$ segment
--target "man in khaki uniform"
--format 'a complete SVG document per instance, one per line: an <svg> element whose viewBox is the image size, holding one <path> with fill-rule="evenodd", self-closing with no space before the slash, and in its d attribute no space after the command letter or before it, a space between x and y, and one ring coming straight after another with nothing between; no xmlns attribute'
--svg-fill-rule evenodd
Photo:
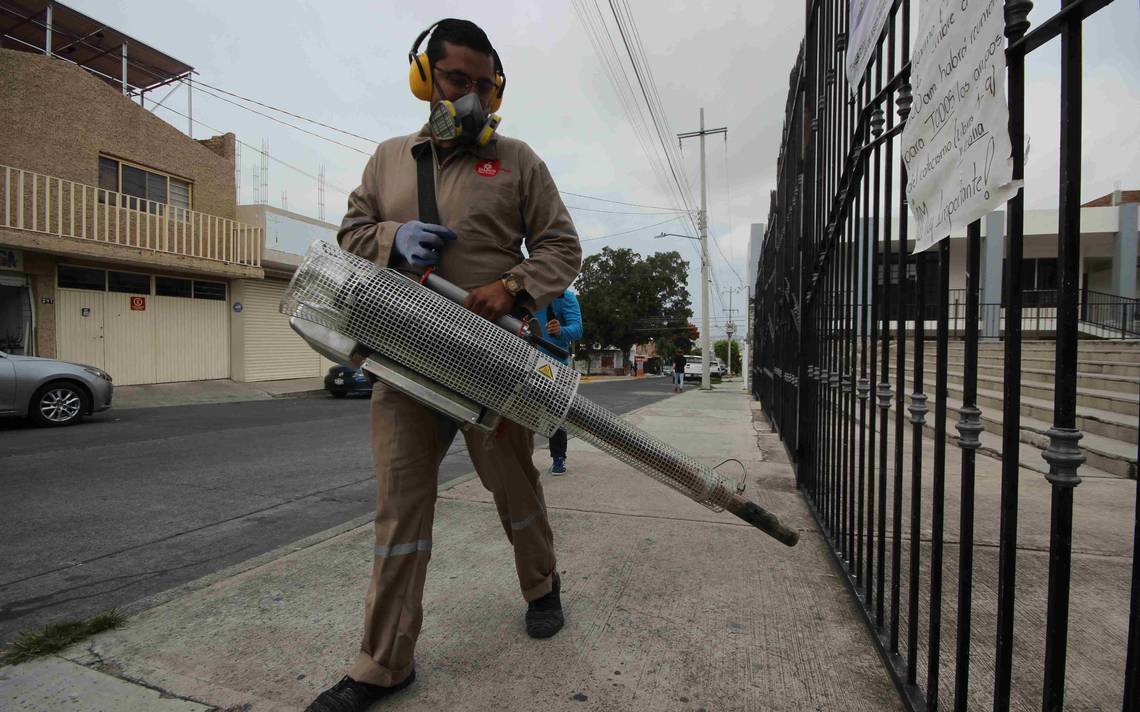
<svg viewBox="0 0 1140 712"><path fill-rule="evenodd" d="M352 194L337 239L343 248L382 265L403 268L433 266L441 276L470 291L467 307L491 320L519 306L538 311L568 287L580 269L581 249L575 229L546 166L525 142L466 127L458 139L440 138L434 112L445 99L458 125L464 105L481 121L501 100L506 77L485 33L471 22L445 19L435 25L425 54L415 55L426 31L413 47L410 80L414 94L431 101L434 121L416 134L381 142L364 171L361 185ZM373 702L411 684L414 679L414 648L422 625L422 595L430 552L439 465L456 433L457 424L379 382L373 390L371 443L378 483L373 570L365 604L364 635L357 658L346 677L318 697L309 708L310 712L364 710ZM514 548L515 564L523 597L528 603L526 630L534 638L554 635L563 624L552 535L537 471L533 464L533 433L509 422L495 435L464 431L467 447L483 485L492 493L504 529ZM417 160L431 153L440 225L420 221L417 185Z"/></svg>

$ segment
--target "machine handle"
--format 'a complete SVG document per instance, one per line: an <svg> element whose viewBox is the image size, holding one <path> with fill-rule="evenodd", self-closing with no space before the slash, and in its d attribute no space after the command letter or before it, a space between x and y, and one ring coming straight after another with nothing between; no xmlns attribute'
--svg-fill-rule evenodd
<svg viewBox="0 0 1140 712"><path fill-rule="evenodd" d="M494 323L509 332L523 338L534 345L539 346L560 358L566 358L570 356L569 352L558 345L543 338L538 334L527 328L523 321L507 313ZM468 296L468 292L437 275L432 271L428 271L420 282L433 291L458 304L464 305Z"/></svg>

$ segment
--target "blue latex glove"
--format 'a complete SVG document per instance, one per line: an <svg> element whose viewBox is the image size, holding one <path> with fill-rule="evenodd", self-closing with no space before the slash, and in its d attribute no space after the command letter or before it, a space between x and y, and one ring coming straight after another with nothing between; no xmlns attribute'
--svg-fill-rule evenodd
<svg viewBox="0 0 1140 712"><path fill-rule="evenodd" d="M438 263L440 250L448 243L456 239L456 234L448 228L440 225L413 220L405 223L395 233L395 248L402 257L413 265L421 267L433 266Z"/></svg>

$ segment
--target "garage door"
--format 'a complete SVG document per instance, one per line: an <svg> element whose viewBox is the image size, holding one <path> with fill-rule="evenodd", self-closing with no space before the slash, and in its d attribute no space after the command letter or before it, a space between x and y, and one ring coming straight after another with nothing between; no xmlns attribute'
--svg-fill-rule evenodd
<svg viewBox="0 0 1140 712"><path fill-rule="evenodd" d="M162 296L154 296L154 310L157 328L155 345L157 382L221 379L229 377L230 348L229 343L228 302L224 300Z"/></svg>
<svg viewBox="0 0 1140 712"><path fill-rule="evenodd" d="M56 298L57 334L59 358L105 369L118 385L143 384L227 378L229 374L229 325L225 283L203 281L65 266L61 266ZM84 284L85 288L65 288L65 284Z"/></svg>
<svg viewBox="0 0 1140 712"><path fill-rule="evenodd" d="M287 317L279 313L279 305L287 285L284 281L258 281L240 280L233 283L233 302L242 306L239 312L236 307L232 316L235 346L234 379L244 381L255 381L322 376L331 363L320 356L290 328Z"/></svg>

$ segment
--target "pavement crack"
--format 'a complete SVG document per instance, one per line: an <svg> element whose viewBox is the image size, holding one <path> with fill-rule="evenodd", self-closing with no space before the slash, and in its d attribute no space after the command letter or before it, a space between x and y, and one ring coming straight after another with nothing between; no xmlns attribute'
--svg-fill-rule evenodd
<svg viewBox="0 0 1140 712"><path fill-rule="evenodd" d="M156 692L163 699L172 699L197 704L212 710L218 707L199 699L174 693L158 685L153 684L134 676L126 674L118 663L108 661L101 653L96 650L94 643L90 642L85 647L88 655L95 660L91 664L79 663L100 673L127 683Z"/></svg>

